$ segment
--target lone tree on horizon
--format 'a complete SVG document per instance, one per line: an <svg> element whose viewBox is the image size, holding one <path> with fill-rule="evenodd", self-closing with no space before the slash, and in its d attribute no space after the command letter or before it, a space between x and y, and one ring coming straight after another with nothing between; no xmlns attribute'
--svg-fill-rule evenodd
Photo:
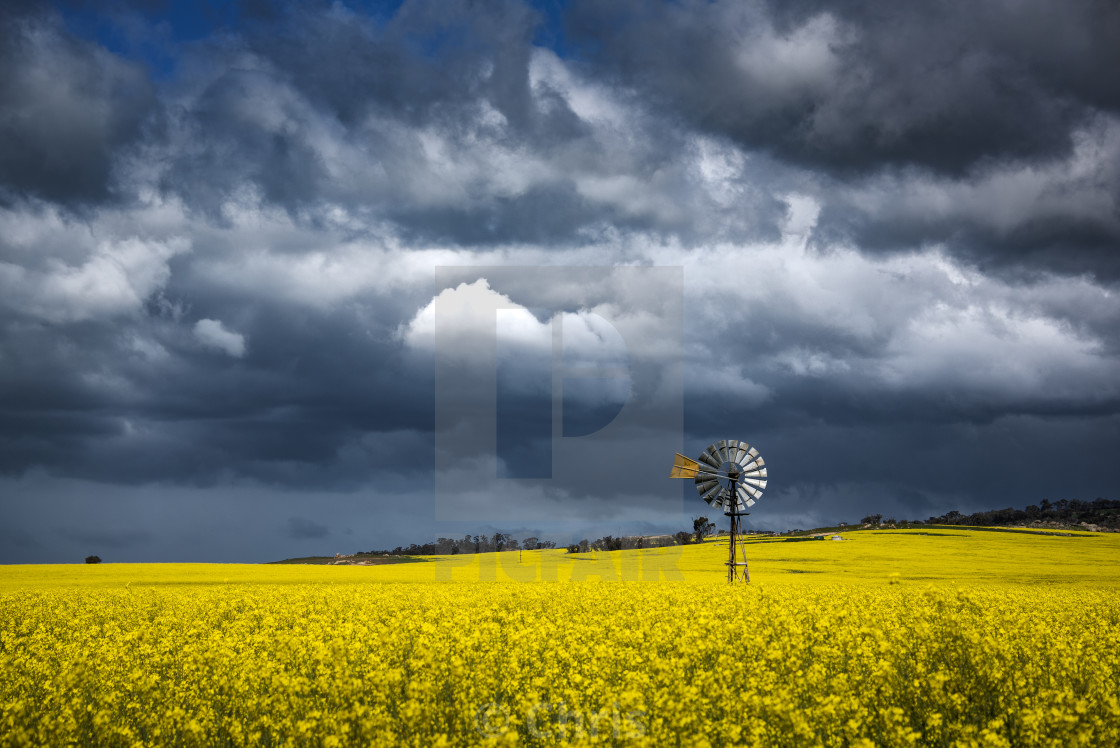
<svg viewBox="0 0 1120 748"><path fill-rule="evenodd" d="M712 534L715 530L715 525L709 521L707 517L700 516L693 519L694 535L696 543L702 542L705 537Z"/></svg>

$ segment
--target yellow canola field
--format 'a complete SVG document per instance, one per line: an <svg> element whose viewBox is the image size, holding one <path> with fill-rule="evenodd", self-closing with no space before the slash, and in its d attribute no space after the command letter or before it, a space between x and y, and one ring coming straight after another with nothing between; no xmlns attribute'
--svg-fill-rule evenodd
<svg viewBox="0 0 1120 748"><path fill-rule="evenodd" d="M972 584L1004 583L1047 584L1087 583L1099 587L1120 587L1120 534L1091 533L1034 534L961 528L914 530L860 530L841 533L842 542L760 537L749 539L748 555L753 582L767 584L818 584L824 582L879 585L885 581ZM725 579L726 538L711 538L705 544L605 553L569 554L562 550L529 551L434 557L419 562L367 567L347 566L215 564L121 564L0 567L0 590L131 586L256 583L296 584L300 583L427 582L673 581L716 582Z"/></svg>
<svg viewBox="0 0 1120 748"><path fill-rule="evenodd" d="M720 580L718 541L659 558L656 581L624 581L652 567L634 560L651 551L593 555L580 561L556 552L495 557L379 567L140 565L8 567L0 571L0 744L7 745L671 745L1120 745L1120 591L1115 584L1120 545L1116 536L1069 538L971 532L937 535L849 532L847 542L759 543L751 548L753 585L731 589ZM575 580L518 584L480 579L530 577Z"/></svg>

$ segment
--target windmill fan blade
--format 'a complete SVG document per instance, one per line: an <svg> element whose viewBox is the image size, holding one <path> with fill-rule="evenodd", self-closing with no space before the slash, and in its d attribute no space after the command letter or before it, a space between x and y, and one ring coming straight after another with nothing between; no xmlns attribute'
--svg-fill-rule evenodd
<svg viewBox="0 0 1120 748"><path fill-rule="evenodd" d="M752 468L741 474L745 477L756 478L767 478L767 468L762 468L752 467Z"/></svg>
<svg viewBox="0 0 1120 748"><path fill-rule="evenodd" d="M702 480L698 478L696 486L698 493L702 496L714 487L719 485L719 481L712 479Z"/></svg>
<svg viewBox="0 0 1120 748"><path fill-rule="evenodd" d="M706 449L705 453L709 458L709 463L718 468L722 467L724 461L721 458L715 445L711 445Z"/></svg>
<svg viewBox="0 0 1120 748"><path fill-rule="evenodd" d="M743 482L759 488L761 489L765 489L767 484L767 480L761 480L750 478L744 478Z"/></svg>
<svg viewBox="0 0 1120 748"><path fill-rule="evenodd" d="M712 498L718 496L720 492L721 488L718 483L703 494L702 494L701 498L706 501L710 502Z"/></svg>
<svg viewBox="0 0 1120 748"><path fill-rule="evenodd" d="M705 468L698 472L696 476L697 479L712 480L727 479L728 475L725 473L716 472L710 468Z"/></svg>
<svg viewBox="0 0 1120 748"><path fill-rule="evenodd" d="M717 470L722 467L722 462L719 461L717 456L712 455L713 447L709 447L699 456L699 461Z"/></svg>
<svg viewBox="0 0 1120 748"><path fill-rule="evenodd" d="M754 499L747 499L745 503L747 508L749 508L753 506L756 502Z"/></svg>

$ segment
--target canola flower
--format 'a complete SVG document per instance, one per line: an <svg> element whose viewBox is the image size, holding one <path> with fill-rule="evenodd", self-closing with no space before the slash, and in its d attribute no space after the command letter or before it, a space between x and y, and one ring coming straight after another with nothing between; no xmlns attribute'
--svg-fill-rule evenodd
<svg viewBox="0 0 1120 748"><path fill-rule="evenodd" d="M730 588L718 581L529 582L376 582L408 571L395 567L364 569L256 567L119 567L90 570L91 583L17 584L21 570L12 571L0 597L0 745L275 745L279 746L428 745L1120 745L1120 589L1076 582L1050 584L913 582L913 569L880 568L878 583L850 583L825 575L789 574L790 584L759 578L751 587ZM822 543L774 546L772 560L787 565L789 553L834 553ZM688 577L695 556L720 552L713 546L690 549L681 562ZM431 565L416 564L410 574L433 576ZM164 583L144 582L148 571ZM1099 568L1103 580L1115 569Z"/></svg>

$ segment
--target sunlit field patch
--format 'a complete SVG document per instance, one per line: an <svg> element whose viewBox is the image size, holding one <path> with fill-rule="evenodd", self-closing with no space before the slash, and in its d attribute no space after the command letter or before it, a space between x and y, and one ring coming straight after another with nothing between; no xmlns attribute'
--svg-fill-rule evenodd
<svg viewBox="0 0 1120 748"><path fill-rule="evenodd" d="M752 586L728 589L718 563L727 549L717 541L675 550L570 555L559 551L496 554L381 567L138 565L6 567L0 580L0 737L4 745L240 745L711 744L812 745L1120 745L1120 590L1117 586L1118 536L1049 537L956 530L943 536L900 531L846 533L844 542L752 543Z"/></svg>

